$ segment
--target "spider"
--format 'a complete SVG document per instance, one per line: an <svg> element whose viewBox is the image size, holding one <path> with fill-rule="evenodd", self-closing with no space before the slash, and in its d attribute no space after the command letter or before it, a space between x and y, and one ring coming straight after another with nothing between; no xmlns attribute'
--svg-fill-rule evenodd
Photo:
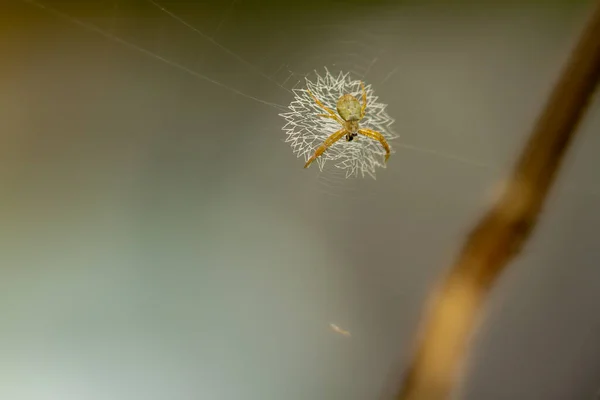
<svg viewBox="0 0 600 400"><path fill-rule="evenodd" d="M390 155L390 148L387 142L381 133L365 128L359 128L359 122L364 118L367 105L367 97L365 88L363 82L361 82L362 94L362 106L357 98L350 94L345 94L340 97L337 102L337 114L332 110L324 105L320 100L316 98L310 90L306 90L320 108L324 109L328 114L318 114L319 117L333 119L343 127L329 136L316 150L312 157L306 163L304 168L308 168L312 162L320 156L331 146L345 136L347 142L351 141L359 134L363 135L369 138L379 141L386 152L385 161L387 161Z"/></svg>

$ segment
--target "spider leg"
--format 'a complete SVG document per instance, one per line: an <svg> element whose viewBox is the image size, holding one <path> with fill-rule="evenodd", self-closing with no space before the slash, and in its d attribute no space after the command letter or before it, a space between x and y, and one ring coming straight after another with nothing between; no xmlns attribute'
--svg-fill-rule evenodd
<svg viewBox="0 0 600 400"><path fill-rule="evenodd" d="M385 161L389 160L391 150L387 142L382 134L378 132L369 129L363 128L358 130L358 133L370 138L376 140L380 142L382 146L386 151Z"/></svg>
<svg viewBox="0 0 600 400"><path fill-rule="evenodd" d="M330 116L325 116L325 114L319 114L319 116L330 118L335 120L342 125L344 125L344 120L343 122L334 111L324 105L321 101L316 98L311 91L307 89L307 91L309 94L320 108L324 109L329 115Z"/></svg>
<svg viewBox="0 0 600 400"><path fill-rule="evenodd" d="M316 150L312 157L305 164L304 168L308 168L313 161L320 156L332 145L342 138L342 137L348 133L345 129L341 129L330 135Z"/></svg>
<svg viewBox="0 0 600 400"><path fill-rule="evenodd" d="M363 104L361 108L361 119L364 117L367 105L367 99L366 90L363 82L361 80L362 96Z"/></svg>

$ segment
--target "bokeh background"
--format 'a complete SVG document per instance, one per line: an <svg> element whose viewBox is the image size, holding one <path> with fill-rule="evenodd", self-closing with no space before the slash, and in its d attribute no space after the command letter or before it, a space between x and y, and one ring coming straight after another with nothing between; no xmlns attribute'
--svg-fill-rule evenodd
<svg viewBox="0 0 600 400"><path fill-rule="evenodd" d="M426 296L454 258L468 230L489 205L496 189L516 158L586 18L591 2L368 2L159 1L131 0L55 1L2 0L0 14L0 398L8 400L256 399L319 400L390 399L407 365ZM533 239L494 291L477 331L457 399L592 399L600 386L600 279L598 152L600 148L600 103L591 106ZM293 98L289 89L302 86L303 75L325 68L348 71L371 84L396 121L397 152L376 179L349 179L333 170L304 169L285 141L280 114ZM348 338L330 329L331 322L352 333Z"/></svg>

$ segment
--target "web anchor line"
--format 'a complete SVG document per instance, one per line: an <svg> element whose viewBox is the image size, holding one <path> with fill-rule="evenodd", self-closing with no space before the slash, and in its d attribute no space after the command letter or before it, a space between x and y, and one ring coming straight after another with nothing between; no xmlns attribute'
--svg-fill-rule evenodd
<svg viewBox="0 0 600 400"><path fill-rule="evenodd" d="M264 100L241 91L193 70L185 66L165 58L143 47L137 45L110 33L93 24L81 20L47 5L41 3L34 0L21 0L24 2L32 5L44 10L49 13L54 15L59 18L67 21L88 31L94 32L112 41L122 45L182 71L190 75L213 84L241 96L276 109L281 110L287 110L286 106Z"/></svg>

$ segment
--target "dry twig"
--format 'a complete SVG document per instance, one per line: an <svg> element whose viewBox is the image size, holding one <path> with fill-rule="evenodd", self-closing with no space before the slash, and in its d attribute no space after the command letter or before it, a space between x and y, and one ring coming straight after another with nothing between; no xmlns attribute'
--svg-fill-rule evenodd
<svg viewBox="0 0 600 400"><path fill-rule="evenodd" d="M406 376L402 390L397 398L403 400L440 400L450 398L474 324L487 295L501 273L524 245L531 233L569 145L575 135L577 126L592 96L600 76L600 5L593 13L548 101L516 166L503 195L492 209L487 213L470 234L456 262L432 300L431 309L426 319L416 353Z"/></svg>

